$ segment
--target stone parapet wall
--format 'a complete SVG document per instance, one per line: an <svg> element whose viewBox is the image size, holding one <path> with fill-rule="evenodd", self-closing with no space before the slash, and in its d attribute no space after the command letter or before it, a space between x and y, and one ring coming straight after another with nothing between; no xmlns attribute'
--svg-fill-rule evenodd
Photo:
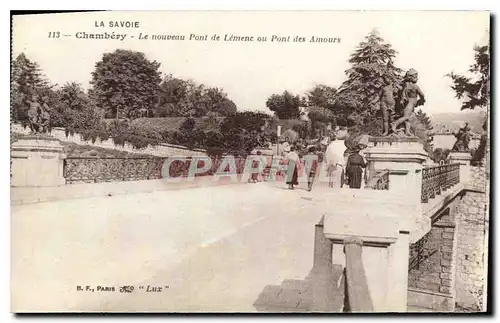
<svg viewBox="0 0 500 323"><path fill-rule="evenodd" d="M470 178L469 185L468 183L469 188L477 190L482 192L486 192L488 185L489 177L486 171L486 167L484 166L471 166L470 169Z"/></svg>
<svg viewBox="0 0 500 323"><path fill-rule="evenodd" d="M459 205L457 216L457 238L459 242L456 257L456 284L455 288L457 305L460 307L473 310L480 310L482 306L483 300L482 295L486 292L484 289L486 279L485 274L485 258L488 252L486 240L488 236L489 223L487 207L488 203L488 195L485 193L472 192L468 191Z"/></svg>

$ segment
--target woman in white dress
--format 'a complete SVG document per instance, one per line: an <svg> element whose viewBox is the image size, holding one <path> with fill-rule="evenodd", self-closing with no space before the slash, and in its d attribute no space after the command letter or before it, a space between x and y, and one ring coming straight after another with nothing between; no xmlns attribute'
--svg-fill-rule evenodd
<svg viewBox="0 0 500 323"><path fill-rule="evenodd" d="M331 143L327 147L325 153L325 158L327 173L329 180L329 187L340 187L341 181L341 173L343 169L343 151L345 150L345 146L343 142L333 138Z"/></svg>

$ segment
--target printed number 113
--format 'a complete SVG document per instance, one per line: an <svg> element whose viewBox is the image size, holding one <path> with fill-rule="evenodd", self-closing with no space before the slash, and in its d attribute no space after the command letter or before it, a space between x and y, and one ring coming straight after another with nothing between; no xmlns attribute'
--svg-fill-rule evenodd
<svg viewBox="0 0 500 323"><path fill-rule="evenodd" d="M59 38L60 36L60 32L58 31L54 32L49 32L48 37L49 38Z"/></svg>

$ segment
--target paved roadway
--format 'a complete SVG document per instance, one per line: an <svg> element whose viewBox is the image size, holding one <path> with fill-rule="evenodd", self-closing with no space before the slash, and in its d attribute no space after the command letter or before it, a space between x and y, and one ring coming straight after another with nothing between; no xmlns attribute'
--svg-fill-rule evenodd
<svg viewBox="0 0 500 323"><path fill-rule="evenodd" d="M311 193L304 190L305 184L293 191L287 190L283 183L257 183L185 189L68 200L12 206L12 309L38 311L145 311L255 311L252 305L267 284L280 284L283 279L304 279L312 265L314 225L321 218L321 210L316 207L315 198L328 190L325 184L318 184ZM170 286L159 293L149 293L139 289L128 295L116 292L76 292L77 285L84 287L133 285Z"/></svg>

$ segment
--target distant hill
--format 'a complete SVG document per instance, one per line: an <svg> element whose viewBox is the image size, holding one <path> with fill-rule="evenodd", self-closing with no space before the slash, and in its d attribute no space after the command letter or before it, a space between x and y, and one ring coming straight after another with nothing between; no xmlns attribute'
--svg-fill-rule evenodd
<svg viewBox="0 0 500 323"><path fill-rule="evenodd" d="M456 132L459 128L463 126L465 122L468 122L472 132L480 135L483 131L482 127L486 116L486 112L479 110L477 111L463 111L448 113L444 113L434 114L429 116L432 121L434 130L435 133Z"/></svg>

